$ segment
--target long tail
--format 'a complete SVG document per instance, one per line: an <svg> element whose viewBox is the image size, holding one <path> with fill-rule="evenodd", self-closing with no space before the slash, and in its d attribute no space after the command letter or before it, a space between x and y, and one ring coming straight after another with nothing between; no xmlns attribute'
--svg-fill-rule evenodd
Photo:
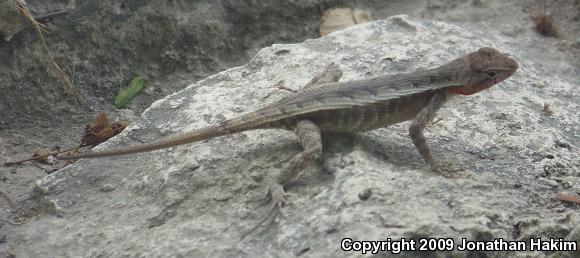
<svg viewBox="0 0 580 258"><path fill-rule="evenodd" d="M83 158L95 158L131 154L144 152L166 148L184 144L197 142L216 137L248 130L262 128L262 125L267 123L272 119L253 113L251 113L246 115L219 123L219 124L202 128L189 132L173 136L169 136L155 141L134 146L124 148L94 152L90 152L71 155L62 155L57 157L58 159L65 160L71 160Z"/></svg>

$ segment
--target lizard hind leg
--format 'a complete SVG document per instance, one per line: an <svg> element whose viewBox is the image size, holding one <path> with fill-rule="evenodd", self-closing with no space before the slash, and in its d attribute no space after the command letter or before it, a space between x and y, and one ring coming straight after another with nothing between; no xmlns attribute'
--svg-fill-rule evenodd
<svg viewBox="0 0 580 258"><path fill-rule="evenodd" d="M280 212L285 200L285 195L284 186L294 181L307 166L320 157L322 150L321 132L319 127L311 121L307 120L302 120L297 123L293 130L304 150L300 153L296 154L280 171L278 175L274 179L269 187L267 195L265 199L270 205L267 213L252 229L242 236L242 239L257 229L263 224L270 225L275 219Z"/></svg>

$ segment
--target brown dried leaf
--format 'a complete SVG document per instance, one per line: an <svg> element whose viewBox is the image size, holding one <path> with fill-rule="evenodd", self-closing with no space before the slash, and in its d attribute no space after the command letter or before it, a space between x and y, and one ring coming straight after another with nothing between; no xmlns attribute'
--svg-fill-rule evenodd
<svg viewBox="0 0 580 258"><path fill-rule="evenodd" d="M571 195L558 192L557 194L556 192L556 199L557 199L561 201L578 204L580 204L580 197L575 195Z"/></svg>
<svg viewBox="0 0 580 258"><path fill-rule="evenodd" d="M126 127L128 125L124 123L114 123L104 128L95 134L95 137L96 145L106 141L111 138L123 131Z"/></svg>
<svg viewBox="0 0 580 258"><path fill-rule="evenodd" d="M95 122L91 125L97 131L102 129L108 126L109 124L109 122L108 117L106 112L102 112L95 118Z"/></svg>
<svg viewBox="0 0 580 258"><path fill-rule="evenodd" d="M531 16L531 17L535 24L535 28L541 35L551 37L559 37L559 34L552 17L548 15L542 14L541 15Z"/></svg>
<svg viewBox="0 0 580 258"><path fill-rule="evenodd" d="M95 146L107 140L121 132L126 128L127 124L120 122L116 122L111 124L107 117L107 114L104 112L99 114L96 118L94 123L86 125L85 128L84 134L81 140L81 146Z"/></svg>

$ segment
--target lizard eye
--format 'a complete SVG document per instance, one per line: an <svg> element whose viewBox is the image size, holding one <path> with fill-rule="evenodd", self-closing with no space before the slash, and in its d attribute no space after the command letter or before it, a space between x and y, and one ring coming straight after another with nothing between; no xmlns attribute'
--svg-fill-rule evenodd
<svg viewBox="0 0 580 258"><path fill-rule="evenodd" d="M491 72L487 72L487 75L490 77L495 77L496 75L496 73L492 71Z"/></svg>

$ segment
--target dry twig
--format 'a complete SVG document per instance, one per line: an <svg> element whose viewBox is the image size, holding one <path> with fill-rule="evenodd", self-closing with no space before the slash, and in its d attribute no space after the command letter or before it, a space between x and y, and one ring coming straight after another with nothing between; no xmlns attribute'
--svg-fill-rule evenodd
<svg viewBox="0 0 580 258"><path fill-rule="evenodd" d="M84 147L83 145L80 145L75 147L59 151L47 153L48 154L34 156L30 158L25 159L11 162L5 162L4 165L7 166L17 165L27 161L36 160L44 158L51 156L55 156L58 154L70 151L76 152L78 149Z"/></svg>
<svg viewBox="0 0 580 258"><path fill-rule="evenodd" d="M68 76L56 62L50 50L47 45L43 35L43 30L46 26L41 23L39 23L23 4L15 0L17 7L25 18L31 22L32 26L37 32L41 40L41 41L47 62L51 65L57 70L59 79L62 83L65 90L69 97L73 97L74 99L78 99L79 97L78 93Z"/></svg>

